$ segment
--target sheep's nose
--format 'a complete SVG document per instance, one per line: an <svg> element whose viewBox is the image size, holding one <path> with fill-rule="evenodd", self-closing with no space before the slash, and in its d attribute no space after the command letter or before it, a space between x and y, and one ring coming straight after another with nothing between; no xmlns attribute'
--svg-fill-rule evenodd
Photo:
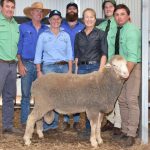
<svg viewBox="0 0 150 150"><path fill-rule="evenodd" d="M129 72L127 71L125 72L123 72L123 76L124 78L128 78L129 76Z"/></svg>

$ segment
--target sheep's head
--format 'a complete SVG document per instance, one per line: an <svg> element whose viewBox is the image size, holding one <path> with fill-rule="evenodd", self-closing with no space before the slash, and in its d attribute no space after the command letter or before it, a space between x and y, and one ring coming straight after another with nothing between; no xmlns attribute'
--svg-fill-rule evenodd
<svg viewBox="0 0 150 150"><path fill-rule="evenodd" d="M112 68L113 68L117 75L123 78L128 78L129 74L129 72L127 66L127 62L123 57L119 55L115 55L115 57L114 55L110 61L110 64Z"/></svg>

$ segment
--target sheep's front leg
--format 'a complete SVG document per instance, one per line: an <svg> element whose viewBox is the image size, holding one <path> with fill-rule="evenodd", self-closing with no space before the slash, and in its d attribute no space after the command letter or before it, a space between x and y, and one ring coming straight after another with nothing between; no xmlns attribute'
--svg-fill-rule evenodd
<svg viewBox="0 0 150 150"><path fill-rule="evenodd" d="M96 137L98 144L102 144L103 142L103 141L101 137L101 125L103 118L104 114L100 113L99 113L97 122L96 131Z"/></svg>
<svg viewBox="0 0 150 150"><path fill-rule="evenodd" d="M92 120L90 120L91 129L91 133L90 140L92 146L96 148L97 148L98 144L96 140L96 133L95 135L96 131L96 122L95 122Z"/></svg>
<svg viewBox="0 0 150 150"><path fill-rule="evenodd" d="M31 140L30 140L32 137L32 135L34 131L34 126L36 121L35 117L35 113L32 111L28 118L27 122L26 127L25 133L23 138L25 143L25 145L29 146L31 144Z"/></svg>

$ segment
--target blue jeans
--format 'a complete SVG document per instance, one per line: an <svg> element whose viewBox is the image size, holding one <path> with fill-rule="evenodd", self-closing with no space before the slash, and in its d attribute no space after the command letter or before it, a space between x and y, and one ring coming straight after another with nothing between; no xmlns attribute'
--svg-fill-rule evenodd
<svg viewBox="0 0 150 150"><path fill-rule="evenodd" d="M65 65L52 64L46 65L43 64L42 70L43 74L46 74L51 72L60 73L67 73L68 71L68 65L67 64ZM58 126L59 115L56 111L55 113L54 120L51 124L47 124L45 121L43 125L43 130L46 131L50 129L56 129Z"/></svg>
<svg viewBox="0 0 150 150"><path fill-rule="evenodd" d="M100 64L98 63L94 64L84 65L79 65L78 68L78 74L85 74L90 73L94 71L98 71ZM86 116L86 125L85 123L86 129L90 129L91 127L90 128L90 123L88 119L87 118Z"/></svg>
<svg viewBox="0 0 150 150"><path fill-rule="evenodd" d="M31 61L23 61L25 60L22 61L27 70L27 74L25 76L21 77L21 90L22 94L21 105L21 123L24 124L26 123L28 116L30 112L30 105L31 93L31 89L32 83L37 77L36 68L35 64Z"/></svg>

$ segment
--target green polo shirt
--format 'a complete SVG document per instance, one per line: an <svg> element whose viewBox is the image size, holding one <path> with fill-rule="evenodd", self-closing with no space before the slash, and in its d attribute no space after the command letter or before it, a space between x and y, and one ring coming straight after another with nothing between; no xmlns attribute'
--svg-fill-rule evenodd
<svg viewBox="0 0 150 150"><path fill-rule="evenodd" d="M19 30L17 22L16 22L13 17L10 21L5 18L2 14L1 12L0 15L0 59L5 60L16 60L17 48L17 46L19 38Z"/></svg>
<svg viewBox="0 0 150 150"><path fill-rule="evenodd" d="M108 49L108 60L114 55L115 51L115 38L117 30L117 25L114 19L114 17L113 17L109 20L111 20L110 27L107 35ZM97 28L102 30L105 31L107 24L107 20L104 21L97 26Z"/></svg>
<svg viewBox="0 0 150 150"><path fill-rule="evenodd" d="M141 33L138 27L137 27L131 23L129 22L127 22L127 23L123 25L122 29L120 31L120 43L119 54L123 56L127 61L137 63L137 62L141 62Z"/></svg>

